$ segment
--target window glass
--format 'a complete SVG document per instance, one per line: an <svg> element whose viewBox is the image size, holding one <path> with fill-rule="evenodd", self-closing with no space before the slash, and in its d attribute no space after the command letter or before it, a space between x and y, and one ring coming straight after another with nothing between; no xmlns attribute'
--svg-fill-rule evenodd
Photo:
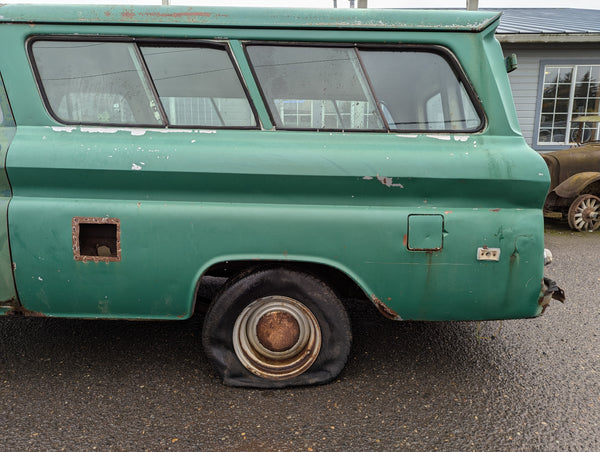
<svg viewBox="0 0 600 452"><path fill-rule="evenodd" d="M598 122L578 122L577 118L585 116L596 116L600 114L600 65L557 65L545 67L542 83L542 93L537 142L542 145L547 144L553 145L560 144L566 145L577 142L582 142L600 139Z"/></svg>
<svg viewBox="0 0 600 452"><path fill-rule="evenodd" d="M305 47L301 46L272 46L254 45L247 48L254 69L277 127L290 129L384 129L383 125L354 49L350 48Z"/></svg>
<svg viewBox="0 0 600 452"><path fill-rule="evenodd" d="M33 53L42 84L51 109L58 118L69 123L90 123L155 125L162 123L161 118L138 59L134 43L115 43L72 41L67 42L53 41L36 41L33 45Z"/></svg>
<svg viewBox="0 0 600 452"><path fill-rule="evenodd" d="M251 45L246 47L259 82L278 127L345 130L368 129L410 131L472 131L480 127L482 122L464 86L446 60L436 53L421 51L410 51L402 49L372 50L343 47L275 46Z"/></svg>
<svg viewBox="0 0 600 452"><path fill-rule="evenodd" d="M245 127L257 125L255 118L231 60L225 50L208 47L141 47L141 50L165 110L170 124L184 126Z"/></svg>
<svg viewBox="0 0 600 452"><path fill-rule="evenodd" d="M463 85L445 59L436 53L419 51L361 50L360 54L378 101L385 105L391 117L386 119L390 128L395 130L462 131L478 129L481 121Z"/></svg>
<svg viewBox="0 0 600 452"><path fill-rule="evenodd" d="M0 75L0 126L10 127L15 125L7 95L4 86L2 77Z"/></svg>

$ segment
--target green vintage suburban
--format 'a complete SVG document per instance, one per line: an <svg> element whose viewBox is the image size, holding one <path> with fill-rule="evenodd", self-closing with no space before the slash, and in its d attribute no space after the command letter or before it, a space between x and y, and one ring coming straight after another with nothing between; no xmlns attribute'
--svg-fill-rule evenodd
<svg viewBox="0 0 600 452"><path fill-rule="evenodd" d="M543 159L526 145L519 129L500 45L493 36L500 16L491 12L273 9L197 7L6 6L0 6L0 150L2 195L0 209L0 313L5 315L121 319L187 319L208 302L202 334L205 350L226 384L269 388L327 382L336 377L347 360L351 344L351 327L344 303L349 297L360 298L394 320L480 320L536 317L560 291L544 277L543 203L551 180ZM207 278L223 278L224 284L208 301L197 295Z"/></svg>

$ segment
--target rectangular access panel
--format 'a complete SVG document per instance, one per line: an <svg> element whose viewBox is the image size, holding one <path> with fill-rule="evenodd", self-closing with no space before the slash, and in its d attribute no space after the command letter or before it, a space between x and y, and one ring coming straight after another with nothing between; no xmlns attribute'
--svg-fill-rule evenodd
<svg viewBox="0 0 600 452"><path fill-rule="evenodd" d="M409 250L420 251L436 251L442 249L443 241L443 215L408 215L408 240L407 245Z"/></svg>

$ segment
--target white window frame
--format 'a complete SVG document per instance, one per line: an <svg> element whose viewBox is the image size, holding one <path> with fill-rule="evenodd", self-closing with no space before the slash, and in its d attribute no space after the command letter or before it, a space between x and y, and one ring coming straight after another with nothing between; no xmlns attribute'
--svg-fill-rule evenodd
<svg viewBox="0 0 600 452"><path fill-rule="evenodd" d="M571 121L578 115L573 115L573 104L575 100L575 93L577 81L577 70L582 67L596 66L600 70L600 60L588 61L575 61L571 60L567 61L563 60L562 61L542 60L540 63L539 85L536 112L536 119L533 139L536 149L541 150L546 150L563 149L577 143L570 140L571 132L579 127ZM540 141L541 123L543 114L542 110L544 91L545 72L551 68L568 68L572 70L572 74L570 86L569 98L565 128L564 140L559 142L555 141ZM596 128L595 135L590 139L595 140L600 140L600 124ZM600 115L600 105L596 113L588 113L585 115Z"/></svg>

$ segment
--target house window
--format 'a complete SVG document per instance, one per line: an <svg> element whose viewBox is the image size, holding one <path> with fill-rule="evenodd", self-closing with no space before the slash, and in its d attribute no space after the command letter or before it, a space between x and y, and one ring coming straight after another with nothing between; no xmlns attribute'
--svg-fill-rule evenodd
<svg viewBox="0 0 600 452"><path fill-rule="evenodd" d="M566 145L574 143L600 139L598 122L582 122L577 119L588 116L598 116L600 112L600 65L580 65L559 64L544 66L540 114L539 119L537 145Z"/></svg>

